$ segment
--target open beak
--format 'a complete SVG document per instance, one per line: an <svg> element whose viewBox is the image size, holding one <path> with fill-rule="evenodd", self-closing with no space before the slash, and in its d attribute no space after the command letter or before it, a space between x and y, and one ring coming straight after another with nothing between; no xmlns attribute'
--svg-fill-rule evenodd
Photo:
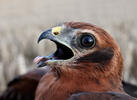
<svg viewBox="0 0 137 100"><path fill-rule="evenodd" d="M53 61L51 62L57 61L64 60L64 61L69 59L73 57L74 55L73 50L69 47L67 47L69 46L65 44L67 43L65 43L60 39L57 38L57 35L60 34L60 29L62 28L58 29L60 27L56 27L56 30L55 28L51 29L48 30L42 33L39 37L37 42L39 43L40 41L44 39L48 39L52 41L56 44L57 48L55 52L49 56L39 56L34 59L34 62L37 63L37 67L42 67L47 65L50 60L50 62Z"/></svg>

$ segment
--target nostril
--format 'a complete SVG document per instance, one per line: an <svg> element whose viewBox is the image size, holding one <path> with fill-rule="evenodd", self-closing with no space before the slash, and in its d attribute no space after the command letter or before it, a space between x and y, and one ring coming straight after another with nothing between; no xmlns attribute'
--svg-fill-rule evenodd
<svg viewBox="0 0 137 100"><path fill-rule="evenodd" d="M55 32L52 34L57 35L59 34L59 32Z"/></svg>

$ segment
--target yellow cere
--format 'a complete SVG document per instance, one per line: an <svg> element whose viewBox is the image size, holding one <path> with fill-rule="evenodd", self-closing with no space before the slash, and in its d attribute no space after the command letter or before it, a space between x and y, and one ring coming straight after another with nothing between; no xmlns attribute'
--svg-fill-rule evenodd
<svg viewBox="0 0 137 100"><path fill-rule="evenodd" d="M60 33L62 29L62 28L63 27L60 26L52 28L52 33L53 35L57 35L60 34Z"/></svg>

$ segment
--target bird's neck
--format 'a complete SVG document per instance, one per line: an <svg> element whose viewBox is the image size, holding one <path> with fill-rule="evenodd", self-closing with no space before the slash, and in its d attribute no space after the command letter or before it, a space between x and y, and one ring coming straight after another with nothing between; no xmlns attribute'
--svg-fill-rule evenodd
<svg viewBox="0 0 137 100"><path fill-rule="evenodd" d="M121 77L117 75L113 74L113 73L103 77L100 76L96 77L92 76L90 72L89 73L84 70L84 71L78 70L80 71L73 69L75 70L71 69L72 70L67 69L69 70L62 71L62 74L59 80L61 81L59 82L64 82L59 84L64 84L64 88L66 88L70 89L71 92L78 92L82 91L95 92L113 91L118 92L123 92L123 87L121 82Z"/></svg>
<svg viewBox="0 0 137 100"><path fill-rule="evenodd" d="M36 100L42 100L38 98L43 98L43 100L66 100L71 94L79 92L101 92L108 91L123 92L123 89L121 84L121 80L117 79L118 80L114 80L117 78L110 78L112 77L104 78L93 78L86 74L81 72L74 71L75 74L73 74L71 73L73 72L68 70L66 73L62 72L60 76L57 75L58 73L51 71L46 74L41 80L36 93Z"/></svg>
<svg viewBox="0 0 137 100"><path fill-rule="evenodd" d="M50 71L45 75L43 76L39 83L38 87L36 91L35 100L67 100L67 99L69 96L68 86L67 88L63 86L67 84L66 83L65 81L63 82L58 76L57 74L56 76L57 73ZM68 90L68 94L67 92Z"/></svg>

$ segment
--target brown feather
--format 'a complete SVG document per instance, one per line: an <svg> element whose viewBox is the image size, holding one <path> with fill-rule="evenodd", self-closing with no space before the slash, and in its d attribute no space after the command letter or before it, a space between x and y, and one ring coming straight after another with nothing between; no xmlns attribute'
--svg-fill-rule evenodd
<svg viewBox="0 0 137 100"><path fill-rule="evenodd" d="M4 92L0 98L0 100L34 100L35 94L36 89L39 81L44 74L46 74L49 69L43 68L39 68L41 69L34 69L28 72L23 75L21 75L15 78L8 83L8 87Z"/></svg>

